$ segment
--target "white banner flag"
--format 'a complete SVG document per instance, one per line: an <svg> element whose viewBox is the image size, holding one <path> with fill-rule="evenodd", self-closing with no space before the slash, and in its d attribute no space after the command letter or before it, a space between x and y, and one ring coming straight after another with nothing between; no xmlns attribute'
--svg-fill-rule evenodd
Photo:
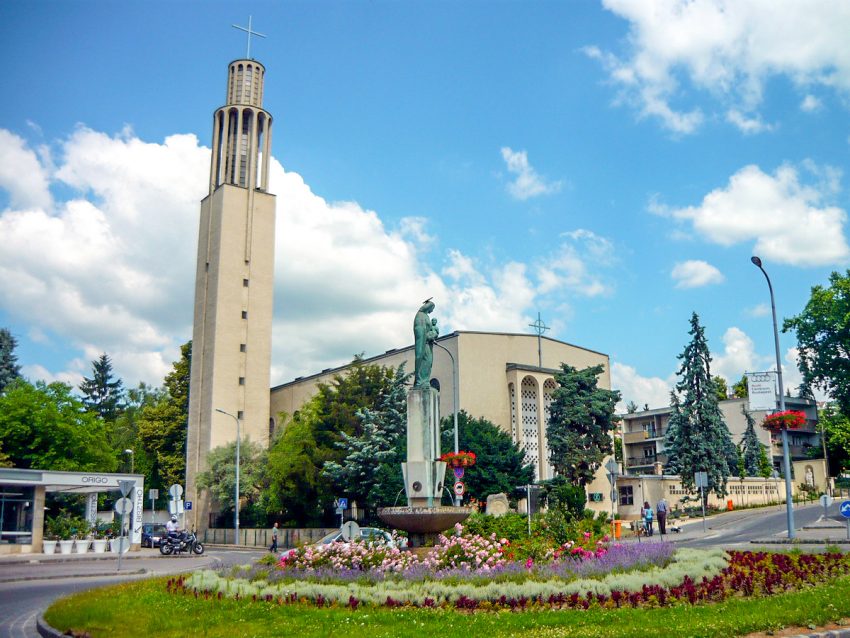
<svg viewBox="0 0 850 638"><path fill-rule="evenodd" d="M777 390L776 373L772 372L755 372L746 374L748 390L749 411L758 411L763 410L772 411L776 409L777 403L777 398L776 394Z"/></svg>

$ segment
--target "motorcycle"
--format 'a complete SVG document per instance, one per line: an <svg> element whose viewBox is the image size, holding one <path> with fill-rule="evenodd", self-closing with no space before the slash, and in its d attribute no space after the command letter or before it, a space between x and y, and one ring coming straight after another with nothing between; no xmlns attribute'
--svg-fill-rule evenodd
<svg viewBox="0 0 850 638"><path fill-rule="evenodd" d="M178 535L170 535L162 539L159 548L161 554L165 555L180 554L184 552L199 555L203 554L204 550L204 546L197 538L195 532L183 532Z"/></svg>

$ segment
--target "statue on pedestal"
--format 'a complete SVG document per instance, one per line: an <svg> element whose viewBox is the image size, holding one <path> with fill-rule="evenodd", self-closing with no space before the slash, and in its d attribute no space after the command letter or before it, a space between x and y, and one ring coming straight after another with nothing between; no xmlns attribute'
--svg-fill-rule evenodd
<svg viewBox="0 0 850 638"><path fill-rule="evenodd" d="M430 319L429 314L436 308L431 297L421 305L415 316L413 326L415 346L414 387L429 387L433 358L433 344L438 335L436 324L436 319Z"/></svg>

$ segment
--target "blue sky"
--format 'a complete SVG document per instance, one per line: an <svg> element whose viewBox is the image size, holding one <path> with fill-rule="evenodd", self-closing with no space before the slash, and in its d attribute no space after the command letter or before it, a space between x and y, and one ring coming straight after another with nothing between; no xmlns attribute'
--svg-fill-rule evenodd
<svg viewBox="0 0 850 638"><path fill-rule="evenodd" d="M0 121L0 326L8 326L19 341L18 356L28 377L77 382L100 352L109 353L126 384L158 383L190 335L198 211L207 183L212 112L223 103L227 63L245 55L246 38L230 25L252 23L267 39L254 38L251 54L266 65L265 108L274 115L272 191L278 195L273 383L408 343L412 316L423 297L435 296L441 328L524 332L540 312L553 337L611 355L613 382L626 399L657 406L665 403L693 310L701 315L715 359L714 370L731 380L774 363L767 284L748 258L759 253L773 280L780 319L801 312L813 287L850 263L847 237L850 69L850 6L833 2L754 2L607 0L603 2L45 2L0 3L0 45L7 61ZM782 335L781 348L789 384L797 381L793 335Z"/></svg>

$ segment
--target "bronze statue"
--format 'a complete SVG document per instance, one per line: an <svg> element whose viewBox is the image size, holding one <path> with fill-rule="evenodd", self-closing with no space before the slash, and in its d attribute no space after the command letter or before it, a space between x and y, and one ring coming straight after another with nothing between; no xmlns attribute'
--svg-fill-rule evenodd
<svg viewBox="0 0 850 638"><path fill-rule="evenodd" d="M436 325L436 319L430 319L429 314L436 308L431 297L421 305L415 317L413 328L414 332L415 348L414 388L421 388L430 387L430 379L433 360L433 344L439 334Z"/></svg>

